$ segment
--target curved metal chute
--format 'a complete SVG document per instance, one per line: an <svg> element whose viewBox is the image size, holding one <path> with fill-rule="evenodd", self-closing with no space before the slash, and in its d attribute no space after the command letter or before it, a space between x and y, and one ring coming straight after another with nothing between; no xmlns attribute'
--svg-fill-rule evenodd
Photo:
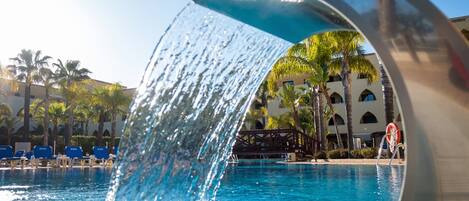
<svg viewBox="0 0 469 201"><path fill-rule="evenodd" d="M403 191L401 196L402 200L467 200L469 196L469 140L469 48L459 32L449 23L447 18L429 1L395 0L253 0L246 1L236 0L195 0L196 3L234 18L291 42L298 42L312 34L326 31L355 28L363 34L376 50L390 77L398 98L406 135L407 157L407 166Z"/></svg>

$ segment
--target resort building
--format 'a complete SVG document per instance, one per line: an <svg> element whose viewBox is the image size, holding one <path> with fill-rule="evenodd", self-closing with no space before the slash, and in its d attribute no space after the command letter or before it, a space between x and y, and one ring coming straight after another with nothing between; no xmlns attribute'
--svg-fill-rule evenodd
<svg viewBox="0 0 469 201"><path fill-rule="evenodd" d="M377 146L377 139L384 134L386 125L384 103L383 89L381 80L369 84L366 76L358 74L352 74L352 117L354 138L356 146L366 144L366 146ZM347 135L346 116L343 87L339 76L331 76L327 84L336 115L336 119L338 124L338 128L344 141ZM279 116L290 111L281 105L281 99L277 97L272 100L269 100L267 106L268 114L272 116ZM282 80L282 84L290 84L296 87L306 87L306 76L298 75L300 76L292 76ZM379 73L381 64L375 53L364 55L374 66ZM335 129L332 119L327 120L329 134L335 134ZM397 117L399 113L398 103L394 97L394 116ZM257 126L253 125L248 129L260 128L262 123L259 121ZM335 135L329 135L327 138L331 140L335 140ZM377 136L376 140L372 136ZM326 101L324 100L325 105Z"/></svg>
<svg viewBox="0 0 469 201"><path fill-rule="evenodd" d="M460 30L467 40L469 43L469 16L461 16L459 17L451 18L450 21L452 22L454 26Z"/></svg>
<svg viewBox="0 0 469 201"><path fill-rule="evenodd" d="M17 122L16 128L13 130L15 134L23 125L22 119L19 114L24 106L24 94L25 84L16 82L13 84L10 82L3 80L1 87L0 102L8 104L11 108L13 112L21 121ZM30 94L31 103L37 99L43 100L45 97L45 90L43 86L34 84L31 87L31 96ZM88 87L87 87L90 91L97 87L101 87L108 86L112 85L112 83L92 79L87 81ZM117 117L116 133L116 137L121 136L124 123L126 115ZM50 93L50 100L64 101L63 97L58 93L57 89L53 89ZM88 130L89 131L88 135L96 135L98 128L97 122L91 122L90 120ZM110 118L106 118L104 126L104 136L110 136L111 128L111 123ZM30 132L38 129L39 125L31 117L31 123ZM135 93L135 88L128 88L124 87L125 93L129 96L133 96ZM76 126L80 126L77 123ZM83 135L87 135L85 132ZM60 128L59 131L60 134Z"/></svg>

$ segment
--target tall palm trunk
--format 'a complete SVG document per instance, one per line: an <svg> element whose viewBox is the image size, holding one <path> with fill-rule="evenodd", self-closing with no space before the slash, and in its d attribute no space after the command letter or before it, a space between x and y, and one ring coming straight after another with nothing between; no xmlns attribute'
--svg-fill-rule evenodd
<svg viewBox="0 0 469 201"><path fill-rule="evenodd" d="M114 147L116 131L116 127L117 115L115 114L112 115L111 132L111 141L110 143L111 153L115 154L114 153Z"/></svg>
<svg viewBox="0 0 469 201"><path fill-rule="evenodd" d="M67 108L66 111L67 117L67 121L65 124L65 134L64 138L65 142L64 141L65 145L69 145L70 143L73 130L73 111L71 107L68 102L67 100L66 103L65 102Z"/></svg>
<svg viewBox="0 0 469 201"><path fill-rule="evenodd" d="M264 88L261 96L261 103L267 110L268 103L267 98L266 91ZM267 122L266 117L264 114L262 117L262 123L265 129L265 127Z"/></svg>
<svg viewBox="0 0 469 201"><path fill-rule="evenodd" d="M103 137L104 127L105 115L103 111L101 111L99 117L98 129L97 138L96 137L97 141L97 145L101 146L102 145Z"/></svg>
<svg viewBox="0 0 469 201"><path fill-rule="evenodd" d="M24 104L24 108L23 127L23 140L25 140L25 141L29 139L30 121L30 97L31 85L30 83L26 83L25 91Z"/></svg>
<svg viewBox="0 0 469 201"><path fill-rule="evenodd" d="M301 129L301 124L300 122L298 109L294 106L292 108L293 113L293 117L296 129ZM302 130L304 134L306 132L303 128Z"/></svg>
<svg viewBox="0 0 469 201"><path fill-rule="evenodd" d="M44 134L43 145L48 145L49 139L48 141L49 135L49 103L50 105L49 98L49 91L48 87L45 87L45 90L44 111L45 109L43 122L44 126Z"/></svg>
<svg viewBox="0 0 469 201"><path fill-rule="evenodd" d="M52 142L51 142L53 145L53 141L57 141L58 126L58 122L53 122L54 125L53 126L52 134L51 139L52 137Z"/></svg>
<svg viewBox="0 0 469 201"><path fill-rule="evenodd" d="M312 99L311 104L312 104L313 118L315 130L316 137L316 144L312 145L317 149L314 151L319 151L318 142L320 141L321 131L319 111L318 98L319 94L317 92L317 87L313 87L312 90L312 96L311 94Z"/></svg>
<svg viewBox="0 0 469 201"><path fill-rule="evenodd" d="M327 104L331 111L332 117L332 118L334 125L337 141L339 148L343 148L343 145L341 137L339 132L338 125L336 120L335 115L336 114L330 98L330 96L326 88L324 86L323 88L323 93L325 97Z"/></svg>
<svg viewBox="0 0 469 201"><path fill-rule="evenodd" d="M91 120L87 119L85 123L85 135L88 136L89 136L89 121Z"/></svg>
<svg viewBox="0 0 469 201"><path fill-rule="evenodd" d="M380 69L382 81L383 89L385 115L386 123L388 124L392 122L393 122L394 116L394 106L393 93L393 89L390 82L389 78L387 75L383 66L381 66Z"/></svg>
<svg viewBox="0 0 469 201"><path fill-rule="evenodd" d="M319 138L318 136L320 146L320 150L325 150L325 139L326 131L324 121L324 103L319 93L323 93L321 92L319 92L317 97L318 99L318 103L319 121L320 129Z"/></svg>
<svg viewBox="0 0 469 201"><path fill-rule="evenodd" d="M64 142L66 146L70 144L72 134L73 130L73 110L70 103L70 100L67 99L65 102L66 109L67 121L65 124L65 134L64 138L65 142ZM69 90L71 85L72 84L70 80L68 81L67 82L67 86L66 90Z"/></svg>
<svg viewBox="0 0 469 201"><path fill-rule="evenodd" d="M347 57L348 59L348 54L344 54L344 60L342 63L342 70L341 75L342 79L342 83L344 90L345 107L346 111L347 127L347 142L348 150L349 152L354 149L353 148L353 134L352 113L352 100L351 87L351 83L350 72Z"/></svg>
<svg viewBox="0 0 469 201"><path fill-rule="evenodd" d="M11 145L11 135L12 131L11 133L12 129L11 128L7 128L7 145Z"/></svg>

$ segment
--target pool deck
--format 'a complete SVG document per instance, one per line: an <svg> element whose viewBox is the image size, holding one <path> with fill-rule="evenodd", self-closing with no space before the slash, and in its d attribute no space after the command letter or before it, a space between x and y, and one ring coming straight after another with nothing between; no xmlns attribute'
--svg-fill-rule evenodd
<svg viewBox="0 0 469 201"><path fill-rule="evenodd" d="M291 165L297 164L301 164L322 165L326 164L331 165L376 165L376 159L318 159L316 162L314 159L310 161L298 162L289 162L281 161L277 163L286 164L293 164ZM394 159L391 165L404 165L407 163L403 160L400 160ZM380 159L379 161L379 165L388 165L390 160L391 159Z"/></svg>

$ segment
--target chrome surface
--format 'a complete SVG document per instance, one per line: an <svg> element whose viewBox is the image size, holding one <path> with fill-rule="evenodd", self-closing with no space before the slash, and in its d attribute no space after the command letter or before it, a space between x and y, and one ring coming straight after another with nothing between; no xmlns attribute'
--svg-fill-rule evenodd
<svg viewBox="0 0 469 201"><path fill-rule="evenodd" d="M404 124L407 156L407 165L404 188L401 197L404 201L423 200L469 200L469 50L467 44L455 28L449 23L447 18L432 4L425 0L326 0L322 1L306 0L253 0L249 1L233 0L196 0L196 2L242 21L290 41L297 42L304 38L304 33L290 37L287 32L280 34L271 28L276 21L249 18L263 16L262 14L252 15L253 11L264 12L268 15L283 16L287 19L291 11L274 14L275 9L265 9L272 5L289 4L296 3L301 9L302 17L318 19L319 12L304 12L307 5L323 3L340 15L365 36L374 47L385 66L397 95ZM330 26L324 25L325 30L310 28L311 34L327 30L331 27L337 28L337 23ZM248 6L243 10L243 4L262 6L256 10ZM289 26L290 32L294 32L294 26ZM232 9L229 5L235 5L237 9ZM296 27L301 24L292 22ZM247 16L241 14L246 10ZM228 6L222 6L224 2Z"/></svg>

